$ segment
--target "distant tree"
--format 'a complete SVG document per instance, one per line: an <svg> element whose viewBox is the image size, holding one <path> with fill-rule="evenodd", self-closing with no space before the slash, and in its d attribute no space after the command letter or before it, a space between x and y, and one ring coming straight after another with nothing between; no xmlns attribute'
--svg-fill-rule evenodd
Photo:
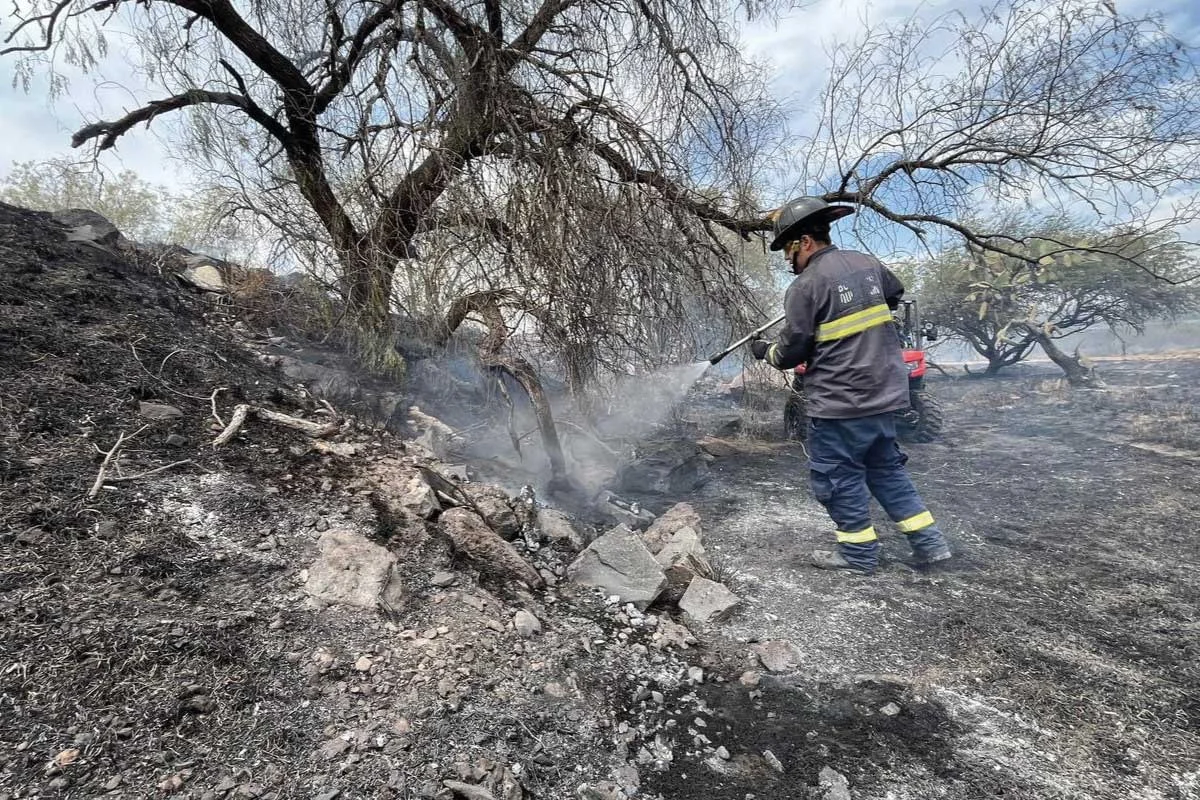
<svg viewBox="0 0 1200 800"><path fill-rule="evenodd" d="M1077 354L1069 356L1055 343L1063 338L1099 326L1140 333L1151 319L1168 319L1200 308L1200 282L1187 279L1199 270L1191 249L1172 237L1159 234L1117 233L1105 236L1063 224L1040 222L1036 230L1024 230L1010 221L1006 248L1020 240L1020 259L972 245L942 254L921 270L925 317L976 351L989 362L985 374L991 375L1026 358L1037 345L1078 385L1096 382ZM1072 244L1068 252L1060 251L1063 241ZM1030 259L1038 266L1030 270Z"/></svg>
<svg viewBox="0 0 1200 800"><path fill-rule="evenodd" d="M8 175L0 184L0 199L11 204L39 210L55 211L73 208L90 209L104 216L129 238L142 241L160 239L167 230L168 221L165 213L174 202L166 191L143 180L134 171L124 170L111 176L92 163L79 163L63 157L40 162L30 161L14 162Z"/></svg>
<svg viewBox="0 0 1200 800"><path fill-rule="evenodd" d="M1078 220L1100 230L1184 233L1200 218L1200 59L1195 49L1172 35L1158 15L1117 14L1111 6L1089 0L1002 0L971 14L956 9L937 19L915 18L908 24L881 26L840 44L832 52L831 76L802 145L801 177L831 202L858 203L861 212L848 221L861 238L878 246L882 240L909 251L936 252L963 244L1017 260L1036 272L1039 260L991 211L1023 210ZM1077 245L1046 232L1038 251L1067 254ZM1155 266L1133 253L1131 264L1153 272ZM1107 246L1092 236L1091 246Z"/></svg>

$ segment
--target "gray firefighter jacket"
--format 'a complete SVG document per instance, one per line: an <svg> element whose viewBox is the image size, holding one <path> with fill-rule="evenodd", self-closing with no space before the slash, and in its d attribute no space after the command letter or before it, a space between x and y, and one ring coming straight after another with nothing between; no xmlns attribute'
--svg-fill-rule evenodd
<svg viewBox="0 0 1200 800"><path fill-rule="evenodd" d="M870 255L831 246L814 254L801 274L790 284L784 299L786 322L777 341L768 348L766 361L784 371L805 364L804 387L807 414L813 418L844 419L864 417L909 407L907 370L903 361L901 340L891 315L905 289L892 272Z"/></svg>

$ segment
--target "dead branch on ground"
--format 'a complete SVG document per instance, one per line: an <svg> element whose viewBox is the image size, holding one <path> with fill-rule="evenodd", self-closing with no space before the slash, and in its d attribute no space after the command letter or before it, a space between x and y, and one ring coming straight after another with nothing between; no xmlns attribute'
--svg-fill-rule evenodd
<svg viewBox="0 0 1200 800"><path fill-rule="evenodd" d="M265 408L256 408L246 404L240 404L234 409L230 422L213 442L213 447L216 448L226 443L236 435L243 425L248 415L252 413L260 419L299 431L312 438L323 438L341 431L341 426L335 422L320 423L303 419Z"/></svg>
<svg viewBox="0 0 1200 800"><path fill-rule="evenodd" d="M107 469L119 452L124 443L136 437L146 429L149 425L144 425L132 434L127 436L125 432L121 431L115 444L105 453L105 457L98 471L95 481L86 496L90 499L95 497L102 487Z"/></svg>
<svg viewBox="0 0 1200 800"><path fill-rule="evenodd" d="M105 478L105 482L109 483L128 482L139 480L177 467L193 463L192 459L185 459L177 461L152 469L132 475L124 476L113 476Z"/></svg>
<svg viewBox="0 0 1200 800"><path fill-rule="evenodd" d="M241 428L249 412L250 408L247 404L240 404L235 407L229 423L217 438L213 442L214 449L228 442Z"/></svg>

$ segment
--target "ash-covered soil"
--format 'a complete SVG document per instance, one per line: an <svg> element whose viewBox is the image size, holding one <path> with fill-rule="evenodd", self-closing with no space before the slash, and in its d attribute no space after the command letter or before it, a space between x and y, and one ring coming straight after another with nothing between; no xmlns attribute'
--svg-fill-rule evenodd
<svg viewBox="0 0 1200 800"><path fill-rule="evenodd" d="M681 633L659 614L635 615L587 592L525 591L460 557L432 525L398 521L386 507L389 469L399 476L432 459L413 443L348 422L326 450L300 432L252 417L228 445L211 446L239 402L318 422L330 419L319 402L266 364L277 339L239 325L230 298L196 294L169 276L137 269L121 255L67 239L47 217L0 204L0 785L0 798L323 798L576 797L581 788L602 799L638 780L630 745L641 728L617 722L651 681L661 696L688 685ZM336 529L394 552L400 599L374 609L316 603L302 588L323 534ZM574 553L551 544L529 558L554 582ZM128 435L94 497L89 495L103 462L122 434ZM517 630L517 610L540 619L540 633Z"/></svg>
<svg viewBox="0 0 1200 800"><path fill-rule="evenodd" d="M472 800L839 798L843 778L852 798L1117 798L1193 800L1200 796L1200 644L1196 537L1200 360L1105 363L1108 392L1071 392L1037 368L1007 380L937 382L948 413L944 441L911 448L913 473L960 554L948 569L921 573L905 566L899 534L887 538L888 565L870 581L805 568L804 553L829 542L829 524L807 490L804 451L779 441L781 408L761 412L767 438L730 440L708 467L713 480L691 494L647 499L655 511L689 500L701 514L705 544L744 605L729 621L689 634L665 607L640 614L561 580L573 550L560 540L524 554L551 584L533 591L507 581L456 552L433 524L398 520L388 504L396 477L438 462L419 445L347 420L325 450L300 432L252 418L227 446L211 446L238 402L320 422L330 410L270 365L286 343L242 321L231 299L200 295L115 253L69 241L46 217L0 206L0 798L468 798ZM323 535L338 529L395 553L399 597L375 609L315 603L304 587ZM700 431L716 431L740 411L710 397L690 411ZM537 470L507 474L504 459L466 465L511 489ZM105 456L123 432L128 438L93 498L88 496ZM783 661L772 674L755 649L767 643Z"/></svg>
<svg viewBox="0 0 1200 800"><path fill-rule="evenodd" d="M958 557L945 569L922 571L908 567L902 534L884 535L886 565L873 580L819 572L805 564L810 549L830 546L832 527L806 487L805 455L800 445L756 445L713 462L714 481L688 498L707 520L710 545L748 602L724 632L743 643L785 638L802 654L789 676L801 686L854 680L859 673L884 673L907 687L896 718L881 716L879 703L866 702L857 730L870 730L859 748L826 745L829 763L848 777L856 798L1200 798L1200 556L1196 422L1200 417L1200 358L1106 362L1100 369L1110 388L1103 392L1068 390L1050 368L1027 368L1008 380L940 380L933 384L947 411L946 436L935 444L905 446L917 484L954 545ZM690 783L668 775L650 785L678 798L743 798L758 782L752 776L733 784L694 768ZM908 752L890 736L911 712L911 698L935 702L945 718L912 718L902 741L942 732L935 742ZM774 734L792 746L805 736L809 723L801 714L798 726ZM771 705L766 702L742 727L760 733ZM806 750L795 757L812 774ZM887 519L876 507L877 527ZM848 740L855 726L842 725Z"/></svg>

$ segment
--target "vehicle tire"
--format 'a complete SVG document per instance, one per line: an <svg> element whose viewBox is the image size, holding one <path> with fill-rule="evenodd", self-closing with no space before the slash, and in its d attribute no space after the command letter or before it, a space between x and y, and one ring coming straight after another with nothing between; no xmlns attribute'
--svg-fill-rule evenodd
<svg viewBox="0 0 1200 800"><path fill-rule="evenodd" d="M940 436L943 425L943 415L940 403L927 389L910 391L910 409L906 412L901 412L898 416L897 430L899 438L905 441L920 443L932 442Z"/></svg>
<svg viewBox="0 0 1200 800"><path fill-rule="evenodd" d="M793 389L789 394L785 405L784 424L786 438L791 441L805 441L807 437L808 418L806 412L806 401L803 393Z"/></svg>

